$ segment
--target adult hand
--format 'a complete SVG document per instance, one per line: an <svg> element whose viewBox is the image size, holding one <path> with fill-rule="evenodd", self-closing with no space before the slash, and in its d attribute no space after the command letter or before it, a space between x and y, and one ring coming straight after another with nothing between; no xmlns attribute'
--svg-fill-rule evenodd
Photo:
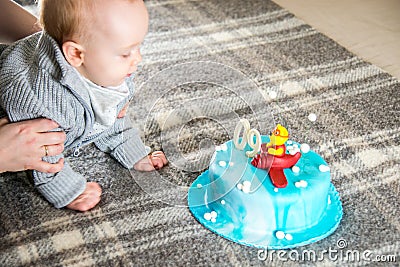
<svg viewBox="0 0 400 267"><path fill-rule="evenodd" d="M42 172L53 173L59 172L63 168L64 160L62 159L58 162L53 164L43 161L41 157L61 154L64 149L64 142L66 137L64 132L47 132L58 127L57 123L47 119L37 119L15 123L11 123L4 117L0 122L0 172L11 171L18 171L32 169Z"/></svg>

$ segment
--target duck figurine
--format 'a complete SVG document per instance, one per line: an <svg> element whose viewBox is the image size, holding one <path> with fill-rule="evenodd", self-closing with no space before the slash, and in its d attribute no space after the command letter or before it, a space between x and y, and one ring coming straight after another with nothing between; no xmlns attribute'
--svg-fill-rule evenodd
<svg viewBox="0 0 400 267"><path fill-rule="evenodd" d="M278 188L282 188L286 187L288 183L285 175L283 170L286 168L290 168L294 166L301 157L301 153L298 152L292 155L286 153L286 148L285 144L289 137L288 130L284 127L282 125L278 124L269 137L270 141L266 143L261 144L261 149L260 153L255 156L251 162L252 165L258 168L267 170L273 185Z"/></svg>

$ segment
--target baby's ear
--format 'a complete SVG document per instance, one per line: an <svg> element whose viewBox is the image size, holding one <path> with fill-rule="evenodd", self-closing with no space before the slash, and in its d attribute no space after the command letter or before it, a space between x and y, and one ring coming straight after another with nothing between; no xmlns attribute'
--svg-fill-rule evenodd
<svg viewBox="0 0 400 267"><path fill-rule="evenodd" d="M67 41L62 44L62 50L65 57L69 64L73 66L73 67L77 67L81 66L84 61L84 53L85 51L82 45L72 41Z"/></svg>

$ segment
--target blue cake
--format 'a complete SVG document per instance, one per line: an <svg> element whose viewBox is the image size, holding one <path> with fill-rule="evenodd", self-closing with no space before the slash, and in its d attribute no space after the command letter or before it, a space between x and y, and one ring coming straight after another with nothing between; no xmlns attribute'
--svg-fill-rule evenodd
<svg viewBox="0 0 400 267"><path fill-rule="evenodd" d="M207 170L194 181L189 190L188 198L189 208L194 215L205 227L226 238L239 243L260 248L282 249L305 245L323 238L332 233L338 226L342 216L342 208L339 196L330 179L330 170L326 162L306 144L300 144L285 138L281 145L285 150L280 151L281 155L270 156L276 149L270 150L265 146L249 157L256 142L253 141L243 145L243 138L231 140L217 147ZM291 158L297 156L294 165L288 168L279 168L273 165L284 157ZM274 136L258 136L262 144L270 144ZM260 164L263 155L273 159L269 165L264 168ZM278 168L278 175L273 172L274 168ZM238 142L242 140L242 146L238 147ZM269 161L264 160L264 165Z"/></svg>

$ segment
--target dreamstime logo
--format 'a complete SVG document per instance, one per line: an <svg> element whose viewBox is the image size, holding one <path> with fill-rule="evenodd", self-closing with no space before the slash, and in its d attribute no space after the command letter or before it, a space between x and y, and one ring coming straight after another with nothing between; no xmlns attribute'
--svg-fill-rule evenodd
<svg viewBox="0 0 400 267"><path fill-rule="evenodd" d="M366 250L362 251L349 249L347 241L344 239L339 239L336 243L336 247L330 247L326 250L319 251L311 250L303 250L301 251L293 249L291 250L259 250L257 255L259 260L272 262L275 261L280 261L287 262L285 261L308 262L320 262L328 260L335 262L396 262L396 255L392 254L388 254L386 255L374 253L372 250Z"/></svg>
<svg viewBox="0 0 400 267"><path fill-rule="evenodd" d="M199 173L207 168L215 147L222 144L215 141L222 139L215 136L224 136L232 140L234 130L241 117L248 119L253 127L263 132L273 129L275 125L273 116L265 100L262 92L252 80L240 71L225 65L213 62L200 62L179 64L161 71L149 79L136 89L132 105L136 109L140 107L135 116L140 117L142 131L146 134L144 142L156 140L166 155L172 168L176 169L176 173L188 174L193 173ZM189 187L162 176L159 172L142 173L138 175L131 171L133 177L142 189L154 198L171 205L182 206L187 206L187 196ZM198 121L206 122L205 128L195 128ZM204 205L204 202L197 205ZM211 131L208 127L212 127Z"/></svg>

